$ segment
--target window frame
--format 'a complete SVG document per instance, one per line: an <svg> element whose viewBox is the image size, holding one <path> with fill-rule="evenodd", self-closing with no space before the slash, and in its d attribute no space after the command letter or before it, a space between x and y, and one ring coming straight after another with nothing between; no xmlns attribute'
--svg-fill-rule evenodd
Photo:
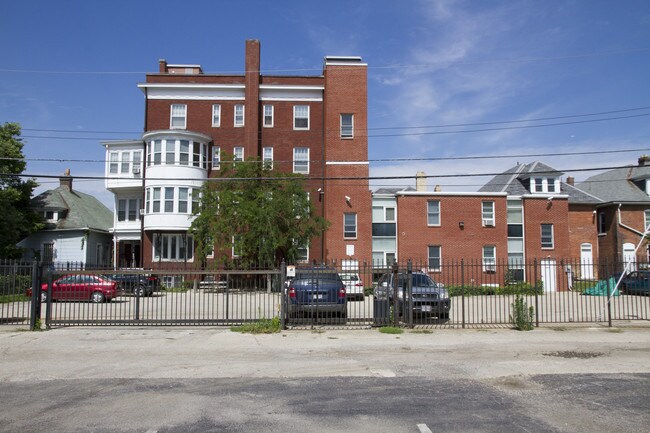
<svg viewBox="0 0 650 433"><path fill-rule="evenodd" d="M262 158L263 168L269 170L273 170L273 158L274 160L273 153L273 147L271 146L266 146L262 148ZM267 151L270 152L270 158L267 158Z"/></svg>
<svg viewBox="0 0 650 433"><path fill-rule="evenodd" d="M496 245L484 245L482 248L482 269L484 273L496 273ZM491 257L487 256L485 251L491 250Z"/></svg>
<svg viewBox="0 0 650 433"><path fill-rule="evenodd" d="M267 105L263 105L263 127L266 128L270 128L274 127L274 106L270 104L265 104ZM267 109L270 109L270 114L267 114ZM267 124L267 118L271 120Z"/></svg>
<svg viewBox="0 0 650 433"><path fill-rule="evenodd" d="M243 162L245 159L245 150L243 146L236 146L234 147L233 148L233 162ZM241 156L238 156L238 153L241 153Z"/></svg>
<svg viewBox="0 0 650 433"><path fill-rule="evenodd" d="M220 151L221 150L220 146L212 146L212 155L211 162L212 160L212 165L211 169L214 170L220 170L220 164L221 160Z"/></svg>
<svg viewBox="0 0 650 433"><path fill-rule="evenodd" d="M441 205L440 200L427 200L427 227L441 227ZM432 203L437 203L437 211L432 212L431 207ZM432 222L432 217L434 217L434 221L437 215L437 222Z"/></svg>
<svg viewBox="0 0 650 433"><path fill-rule="evenodd" d="M293 105L293 130L310 130L310 105ZM302 116L298 117L297 113L299 109L302 110L302 108L306 108L306 116ZM306 119L306 127L296 125L296 120L303 120Z"/></svg>
<svg viewBox="0 0 650 433"><path fill-rule="evenodd" d="M155 233L152 245L152 257L154 261L169 262L194 262L194 239L192 235L179 233ZM183 238L185 238L185 244L183 247Z"/></svg>
<svg viewBox="0 0 650 433"><path fill-rule="evenodd" d="M554 249L554 225L551 223L540 223L540 237L541 249L547 250ZM550 236L547 232L545 235L545 229L550 229ZM551 241L549 243L549 236Z"/></svg>
<svg viewBox="0 0 650 433"><path fill-rule="evenodd" d="M442 266L442 245L427 245L427 264L429 272L441 272ZM437 260L437 267L432 265L432 260ZM437 250L437 257L430 253Z"/></svg>
<svg viewBox="0 0 650 433"><path fill-rule="evenodd" d="M187 123L187 104L171 104L170 109L170 129L186 129ZM174 107L179 109L182 107L183 114L182 115L174 113ZM175 118L177 121L182 118L182 126L174 126Z"/></svg>
<svg viewBox="0 0 650 433"><path fill-rule="evenodd" d="M354 139L354 113L340 113L340 139ZM344 124L344 116L349 116L350 121L350 125ZM345 130L346 132L349 128L349 133L344 133Z"/></svg>
<svg viewBox="0 0 650 433"><path fill-rule="evenodd" d="M357 239L358 231L358 221L356 212L345 212L343 216L343 239ZM354 221L352 222L347 221L348 217L353 217Z"/></svg>
<svg viewBox="0 0 650 433"><path fill-rule="evenodd" d="M496 227L495 210L495 201L487 201L482 201L482 207L481 205L482 215L482 227ZM488 204L491 209L486 210L486 205Z"/></svg>
<svg viewBox="0 0 650 433"><path fill-rule="evenodd" d="M235 104L233 110L234 116L233 123L234 127L244 127L245 125L245 105L243 104ZM240 123L238 123L238 109L241 109L241 116L240 114L241 119Z"/></svg>
<svg viewBox="0 0 650 433"><path fill-rule="evenodd" d="M302 174L310 174L310 147L293 147L293 173ZM306 150L306 159L298 159L296 152L302 150ZM299 171L297 168L297 164L298 162L302 167L303 163L306 167L306 170Z"/></svg>
<svg viewBox="0 0 650 433"><path fill-rule="evenodd" d="M212 107L212 127L220 127L221 121L221 104L213 104Z"/></svg>

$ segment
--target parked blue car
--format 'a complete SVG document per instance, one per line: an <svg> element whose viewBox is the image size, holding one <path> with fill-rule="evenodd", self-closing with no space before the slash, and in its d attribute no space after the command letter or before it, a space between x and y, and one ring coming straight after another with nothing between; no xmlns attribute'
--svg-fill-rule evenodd
<svg viewBox="0 0 650 433"><path fill-rule="evenodd" d="M648 295L650 292L650 270L639 270L628 273L622 280L619 287L624 294L635 295Z"/></svg>
<svg viewBox="0 0 650 433"><path fill-rule="evenodd" d="M296 274L289 283L287 290L287 300L289 319L293 320L304 317L328 319L339 319L344 321L347 317L347 311L346 288L339 275L335 269L316 267L312 268L302 268L296 269Z"/></svg>

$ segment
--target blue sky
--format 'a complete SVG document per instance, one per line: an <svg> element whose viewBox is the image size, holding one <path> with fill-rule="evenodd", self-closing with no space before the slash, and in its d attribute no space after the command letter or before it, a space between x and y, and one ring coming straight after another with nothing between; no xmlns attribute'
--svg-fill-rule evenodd
<svg viewBox="0 0 650 433"><path fill-rule="evenodd" d="M650 1L635 1L435 1L431 0L305 1L132 1L29 1L4 3L0 36L5 45L0 63L0 122L21 122L29 174L60 175L69 167L75 176L102 176L105 156L100 140L138 138L143 128L144 98L136 85L144 80L146 72L157 72L158 59L165 58L171 63L201 64L206 73L243 72L245 39L260 39L263 74L320 74L324 55L359 55L368 63L369 156L372 176L412 176L419 170L440 177L428 179L430 188L439 183L444 191L475 190L489 178L461 175L500 172L518 163L540 160L575 177L579 181L595 173L583 169L631 164L650 149ZM74 188L93 194L112 208L112 199L101 181L77 180ZM381 186L414 185L413 179L372 181L373 189ZM57 180L40 179L38 192L58 186ZM592 154L551 156L571 152ZM602 153L635 148L632 152ZM485 158L504 155L509 158Z"/></svg>

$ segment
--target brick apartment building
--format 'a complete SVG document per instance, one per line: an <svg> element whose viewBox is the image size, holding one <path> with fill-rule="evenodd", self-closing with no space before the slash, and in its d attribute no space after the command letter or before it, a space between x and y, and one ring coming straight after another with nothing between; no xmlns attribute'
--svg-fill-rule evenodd
<svg viewBox="0 0 650 433"><path fill-rule="evenodd" d="M192 221L192 209L199 203L199 190L207 178L217 176L222 155L232 155L235 161L256 157L272 165L274 170L305 174L308 193L316 212L332 224L322 238L314 239L304 251L304 261L343 260L368 260L371 255L371 196L368 185L367 98L367 69L360 57L325 57L322 74L310 76L281 76L260 74L260 42L248 39L245 46L245 73L240 75L206 74L199 65L175 65L160 59L158 72L146 74L146 81L138 86L145 95L145 131L141 140L105 142L107 156L106 187L115 194L114 259L116 265L153 268L178 266L179 262L193 262L194 239L187 233ZM352 181L338 178L361 178Z"/></svg>

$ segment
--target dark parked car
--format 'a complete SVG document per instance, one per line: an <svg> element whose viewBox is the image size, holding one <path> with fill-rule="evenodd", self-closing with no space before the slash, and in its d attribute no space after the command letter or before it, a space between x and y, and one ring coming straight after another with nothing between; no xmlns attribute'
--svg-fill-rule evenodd
<svg viewBox="0 0 650 433"><path fill-rule="evenodd" d="M621 279L620 288L623 293L633 295L648 295L650 292L650 271L646 270L640 270L631 272Z"/></svg>
<svg viewBox="0 0 650 433"><path fill-rule="evenodd" d="M441 283L435 282L428 274L421 272L412 272L412 309L414 317L436 317L439 319L448 319L451 303L448 292ZM377 299L388 299L392 306L394 295L394 273L386 273L381 277L375 290L375 295ZM409 298L405 293L408 293L407 286L407 273L399 272L397 280L397 295L400 315L405 311L404 302L408 302Z"/></svg>
<svg viewBox="0 0 650 433"><path fill-rule="evenodd" d="M347 311L346 288L335 269L315 267L314 268L296 269L296 275L290 281L287 288L288 304L288 312L291 318L295 318L305 315L314 317L347 319Z"/></svg>
<svg viewBox="0 0 650 433"><path fill-rule="evenodd" d="M138 296L152 296L154 291L160 291L160 281L157 276L140 274L111 274L106 276L120 283L124 289L126 293L131 293Z"/></svg>
<svg viewBox="0 0 650 433"><path fill-rule="evenodd" d="M53 281L51 297L52 301L65 300L89 300L96 303L100 303L105 301L109 301L123 294L123 290L119 283L109 278L98 275L94 275L77 274L63 276ZM44 283L41 287L42 292L41 299L45 303L48 289L48 284ZM32 288L28 288L25 295L32 297Z"/></svg>

